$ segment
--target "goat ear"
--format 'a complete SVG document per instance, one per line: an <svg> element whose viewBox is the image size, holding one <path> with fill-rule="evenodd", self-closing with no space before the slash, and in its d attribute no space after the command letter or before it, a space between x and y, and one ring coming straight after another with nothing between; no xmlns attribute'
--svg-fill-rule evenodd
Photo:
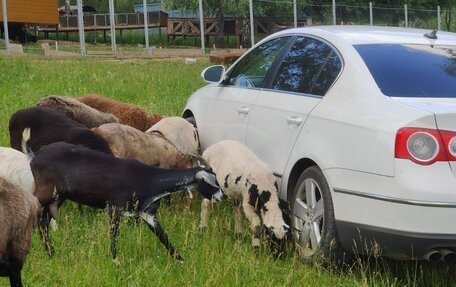
<svg viewBox="0 0 456 287"><path fill-rule="evenodd" d="M213 174L203 170L198 172L197 171L196 178L199 181L203 181L212 186L217 188L221 188L220 187L217 183L216 176Z"/></svg>

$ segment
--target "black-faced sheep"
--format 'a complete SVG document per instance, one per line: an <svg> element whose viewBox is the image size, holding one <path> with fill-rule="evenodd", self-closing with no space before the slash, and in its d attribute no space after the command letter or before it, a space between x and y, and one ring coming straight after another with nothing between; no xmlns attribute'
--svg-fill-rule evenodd
<svg viewBox="0 0 456 287"><path fill-rule="evenodd" d="M148 226L165 246L171 256L178 260L182 260L169 241L166 234L155 217L161 198L171 193L181 190L197 189L204 198L210 199L221 200L222 194L215 175L212 170L199 167L188 169L162 169L149 166L132 159L117 158L82 147L60 142L41 147L31 162L31 167L36 183L36 195L40 203L45 207L57 200L68 200L98 208L108 207L112 218L111 231L111 253L114 260L116 256L116 248L115 244L118 233L120 215L128 212L139 216L145 220ZM48 223L42 219L40 228L46 232ZM47 218L44 210L43 218ZM43 237L48 239L48 235Z"/></svg>
<svg viewBox="0 0 456 287"><path fill-rule="evenodd" d="M69 97L59 96L49 96L40 100L37 104L37 106L50 108L61 112L70 118L84 125L89 128L97 127L103 124L108 123L118 123L119 121L115 116L109 113L101 112L75 99Z"/></svg>
<svg viewBox="0 0 456 287"><path fill-rule="evenodd" d="M39 214L40 209L37 199L29 192L23 190L17 186L0 177L0 220L1 224L0 233L0 276L8 276L10 281L10 286L22 286L21 271L27 255L30 249L33 229L36 224Z"/></svg>
<svg viewBox="0 0 456 287"><path fill-rule="evenodd" d="M196 154L198 151L199 144L197 132L194 126L186 120L180 117L165 117L148 129L145 133L150 133L159 132L176 146L182 153L187 154Z"/></svg>
<svg viewBox="0 0 456 287"><path fill-rule="evenodd" d="M252 246L259 246L261 220L269 234L273 234L276 240L283 240L288 230L288 226L284 221L281 210L279 206L278 189L272 170L263 162L250 150L245 146L237 141L225 140L211 146L204 151L203 157L214 170L221 185L223 193L235 201L235 231L238 233L242 232L240 208L241 203L245 215L250 222L253 233ZM209 202L203 199L202 206L200 227L207 227L207 219Z"/></svg>
<svg viewBox="0 0 456 287"><path fill-rule="evenodd" d="M91 130L98 134L107 141L114 156L122 158L131 158L136 159L148 165L157 166L161 168L188 168L192 167L192 162L190 158L182 153L167 139L160 134L155 133L147 134L132 127L120 124L111 123L105 124L97 128Z"/></svg>
<svg viewBox="0 0 456 287"><path fill-rule="evenodd" d="M114 115L119 119L119 123L123 124L128 125L137 129L144 132L156 122L160 119L159 115L154 115L153 117L149 117L145 111L138 107L134 105L114 100L100 95L92 94L88 94L77 98L77 100L85 104L102 112L110 113Z"/></svg>
<svg viewBox="0 0 456 287"><path fill-rule="evenodd" d="M36 152L42 146L55 142L62 141L74 144L79 144L95 150L109 154L112 154L106 141L101 137L93 132L82 124L73 120L62 113L49 108L37 107L20 110L13 114L9 122L10 142L11 147L22 152L27 153Z"/></svg>

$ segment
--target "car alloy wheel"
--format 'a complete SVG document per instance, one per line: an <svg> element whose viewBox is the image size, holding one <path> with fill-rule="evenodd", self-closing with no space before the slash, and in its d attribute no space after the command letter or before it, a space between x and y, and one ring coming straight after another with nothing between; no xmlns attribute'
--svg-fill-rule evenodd
<svg viewBox="0 0 456 287"><path fill-rule="evenodd" d="M299 178L295 187L291 203L292 219L292 229L293 237L296 243L298 253L302 258L307 259L314 258L316 254L322 254L325 259L332 263L338 264L348 263L352 258L351 254L345 251L341 245L338 239L334 214L334 210L329 186L322 172L318 166L311 166L303 171Z"/></svg>
<svg viewBox="0 0 456 287"><path fill-rule="evenodd" d="M306 178L298 187L296 191L296 196L293 207L293 235L298 245L298 251L303 257L307 258L315 254L319 250L324 223L324 207L323 198L321 194L321 189L318 183L312 178Z"/></svg>

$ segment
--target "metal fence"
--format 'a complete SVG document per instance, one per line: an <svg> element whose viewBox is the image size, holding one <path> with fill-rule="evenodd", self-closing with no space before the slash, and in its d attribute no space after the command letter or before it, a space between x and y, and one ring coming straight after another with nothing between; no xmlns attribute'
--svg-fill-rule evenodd
<svg viewBox="0 0 456 287"><path fill-rule="evenodd" d="M59 25L36 25L8 22L8 2L15 0L2 0L2 24L0 30L0 52L13 53L18 49L32 53L56 54L61 55L69 54L118 56L123 53L141 56L150 56L158 53L161 48L186 48L199 49L202 54L213 48L247 48L269 34L291 27L318 25L374 25L412 27L455 31L456 24L449 21L451 15L456 16L456 9L452 8L419 9L409 6L381 6L371 2L361 6L346 5L341 1L322 1L317 5L315 1L295 0L245 0L235 1L211 0L59 0Z"/></svg>

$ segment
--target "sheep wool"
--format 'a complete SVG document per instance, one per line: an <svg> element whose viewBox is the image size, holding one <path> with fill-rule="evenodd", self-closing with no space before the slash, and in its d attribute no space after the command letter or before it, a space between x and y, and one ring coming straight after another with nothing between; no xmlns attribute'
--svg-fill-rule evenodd
<svg viewBox="0 0 456 287"><path fill-rule="evenodd" d="M255 246L259 245L259 237L258 230L262 220L263 224L267 229L272 231L274 235L277 239L283 239L289 226L284 222L281 210L279 206L278 189L272 170L263 162L250 150L245 146L237 141L225 140L211 146L203 152L203 157L215 171L219 182L225 195L242 204L245 215L249 221L254 232L254 237L251 243ZM203 217L207 215L207 211L203 209L200 227L207 227L207 219ZM240 220L236 218L236 230L243 229L238 225ZM202 209L207 207L207 203L202 205Z"/></svg>
<svg viewBox="0 0 456 287"><path fill-rule="evenodd" d="M132 127L120 124L112 123L106 124L91 130L104 138L115 156L121 158L132 158L140 161L148 165L155 166L162 168L190 168L192 165L192 161L183 154L168 140L159 134L147 134Z"/></svg>
<svg viewBox="0 0 456 287"><path fill-rule="evenodd" d="M196 154L198 151L199 144L197 132L194 126L182 117L166 117L159 121L146 131L146 133L159 132L176 146L182 153L187 154Z"/></svg>
<svg viewBox="0 0 456 287"><path fill-rule="evenodd" d="M114 115L109 113L101 112L75 99L69 97L59 96L49 96L40 100L37 104L37 106L50 108L61 112L72 119L90 128L97 127L103 124L108 123L118 123L119 121Z"/></svg>
<svg viewBox="0 0 456 287"><path fill-rule="evenodd" d="M10 282L12 286L21 286L21 270L30 249L33 229L37 222L40 208L37 199L31 193L24 191L20 188L6 180L0 177L0 220L1 224L0 233L0 276L10 276Z"/></svg>
<svg viewBox="0 0 456 287"><path fill-rule="evenodd" d="M151 119L144 110L134 105L114 100L100 95L94 94L87 94L77 98L77 100L89 106L102 112L114 114L119 120L119 123L133 127L141 131L145 131L151 126L149 126Z"/></svg>
<svg viewBox="0 0 456 287"><path fill-rule="evenodd" d="M33 176L31 170L30 165L30 161L26 155L14 149L5 147L0 147L0 177L7 179L13 184L32 194L35 192L35 185Z"/></svg>

